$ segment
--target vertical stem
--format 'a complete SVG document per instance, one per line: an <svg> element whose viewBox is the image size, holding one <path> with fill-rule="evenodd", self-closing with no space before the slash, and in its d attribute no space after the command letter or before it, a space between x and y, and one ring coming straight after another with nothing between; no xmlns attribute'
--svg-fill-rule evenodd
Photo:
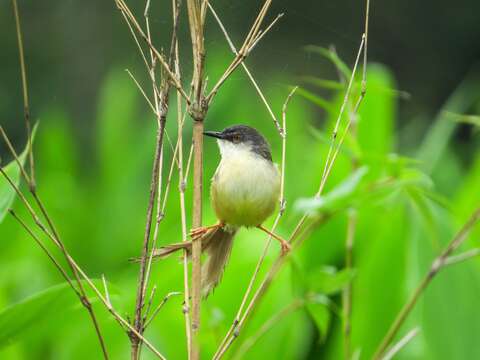
<svg viewBox="0 0 480 360"><path fill-rule="evenodd" d="M202 223L202 200L203 178L203 130L204 126L203 121L194 121L193 134L194 153L193 164L194 187L193 192L193 213L192 228L200 227ZM199 339L200 317L201 289L201 241L194 241L192 245L192 328L193 342L191 359L199 359Z"/></svg>
<svg viewBox="0 0 480 360"><path fill-rule="evenodd" d="M191 37L193 58L193 63L192 96L193 100L189 110L192 118L194 120L193 129L194 165L193 213L192 226L194 228L201 226L202 222L202 199L203 177L203 130L204 126L203 122L207 111L203 91L204 63L205 52L204 47L204 26L202 18L201 4L199 0L187 0L187 6ZM192 242L192 278L191 282L192 292L192 307L191 318L192 344L190 358L196 360L200 358L200 343L199 339L200 321L201 289L201 240Z"/></svg>
<svg viewBox="0 0 480 360"><path fill-rule="evenodd" d="M184 125L181 106L181 96L179 93L177 97L178 105L177 103L178 131L178 159L179 181L180 206L181 212L182 241L188 241L187 234L186 208L185 203L185 187L186 182L183 167L183 123ZM184 251L182 260L184 273L184 307L183 311L185 319L185 330L187 342L187 350L188 358L190 359L192 348L192 339L191 332L192 334L190 314L190 300L189 277L188 256L187 251Z"/></svg>
<svg viewBox="0 0 480 360"><path fill-rule="evenodd" d="M30 112L28 92L28 88L24 53L22 32L21 31L20 16L19 14L17 0L12 0L13 9L14 13L16 28L19 56L21 70L22 86L23 93L24 111L24 116L25 124L27 131L28 150L28 154L30 169L30 179L28 184L31 189L35 189L35 171L31 135L32 137L32 129L30 119Z"/></svg>
<svg viewBox="0 0 480 360"><path fill-rule="evenodd" d="M152 175L147 213L147 220L145 228L144 238L140 263L139 281L138 282L136 304L134 322L134 327L138 333L143 334L143 318L142 314L145 300L145 284L149 247L151 228L153 216L153 211L159 176L158 171L160 162L164 131L166 119L162 117L157 133L156 147ZM131 359L134 360L138 359L138 354L140 339L136 335L131 333L131 340L132 344L131 349Z"/></svg>
<svg viewBox="0 0 480 360"><path fill-rule="evenodd" d="M352 301L352 285L350 281L345 288L342 295L344 326L343 330L344 334L344 359L349 360L351 357L351 323ZM346 257L345 266L347 270L351 270L353 266L353 248L357 217L354 209L348 215L348 219L346 241Z"/></svg>

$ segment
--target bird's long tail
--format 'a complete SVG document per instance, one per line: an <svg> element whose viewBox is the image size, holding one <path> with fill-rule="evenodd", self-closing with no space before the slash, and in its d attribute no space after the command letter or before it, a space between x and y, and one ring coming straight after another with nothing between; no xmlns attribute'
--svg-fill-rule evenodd
<svg viewBox="0 0 480 360"><path fill-rule="evenodd" d="M198 241L202 241L202 252L208 253L208 258L202 267L202 292L205 297L217 286L220 281L231 252L233 240L237 229L226 229L222 226L208 230ZM160 248L153 251L153 257L161 259L165 258L179 250L186 249L189 257L191 255L192 241L186 241L184 242L171 244ZM138 262L138 259L133 260Z"/></svg>
<svg viewBox="0 0 480 360"><path fill-rule="evenodd" d="M232 249L233 239L237 230L222 228L213 229L214 233L209 240L209 244L205 249L208 254L208 258L206 262L202 267L202 292L205 297L217 286L221 279Z"/></svg>

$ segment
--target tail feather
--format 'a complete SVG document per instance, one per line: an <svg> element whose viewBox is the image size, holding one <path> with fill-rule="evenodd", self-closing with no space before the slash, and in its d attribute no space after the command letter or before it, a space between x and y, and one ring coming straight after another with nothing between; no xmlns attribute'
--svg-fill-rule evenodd
<svg viewBox="0 0 480 360"><path fill-rule="evenodd" d="M208 246L205 251L208 253L208 258L206 262L202 267L202 292L205 297L217 286L221 279L226 265L228 261L231 252L233 240L236 230L232 230L223 228L217 228L210 238Z"/></svg>
<svg viewBox="0 0 480 360"><path fill-rule="evenodd" d="M201 237L198 241L202 241L202 252L208 253L208 259L202 267L202 292L206 298L212 290L217 286L221 279L230 255L234 236L237 230L235 229L216 228L210 230ZM185 241L164 246L153 250L153 257L163 259L180 250L186 249L189 257L191 255L192 241ZM139 262L141 258L135 258L130 260L134 262Z"/></svg>

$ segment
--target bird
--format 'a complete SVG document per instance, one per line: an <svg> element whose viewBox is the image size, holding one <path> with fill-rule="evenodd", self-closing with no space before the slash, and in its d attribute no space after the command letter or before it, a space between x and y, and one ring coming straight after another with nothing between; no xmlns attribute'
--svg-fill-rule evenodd
<svg viewBox="0 0 480 360"><path fill-rule="evenodd" d="M211 180L210 192L211 204L218 220L214 225L193 229L190 233L192 240L169 245L153 250L153 257L164 258L179 250L185 249L190 256L193 241L201 241L202 251L207 253L208 257L201 270L202 276L202 292L205 297L217 286L221 279L232 249L233 240L238 230L242 227L259 229L280 242L282 256L290 250L290 244L279 236L271 232L262 225L266 219L272 215L280 198L280 190L281 176L277 165L272 161L271 148L266 139L255 128L245 125L235 125L226 128L222 131L204 131L203 135L217 139L221 160Z"/></svg>

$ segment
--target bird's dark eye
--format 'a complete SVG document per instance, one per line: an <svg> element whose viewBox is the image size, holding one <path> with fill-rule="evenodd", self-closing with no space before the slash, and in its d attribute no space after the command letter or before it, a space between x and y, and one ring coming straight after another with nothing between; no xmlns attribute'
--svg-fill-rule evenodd
<svg viewBox="0 0 480 360"><path fill-rule="evenodd" d="M239 143L241 139L240 135L236 134L235 133L232 137L232 142L237 143Z"/></svg>

